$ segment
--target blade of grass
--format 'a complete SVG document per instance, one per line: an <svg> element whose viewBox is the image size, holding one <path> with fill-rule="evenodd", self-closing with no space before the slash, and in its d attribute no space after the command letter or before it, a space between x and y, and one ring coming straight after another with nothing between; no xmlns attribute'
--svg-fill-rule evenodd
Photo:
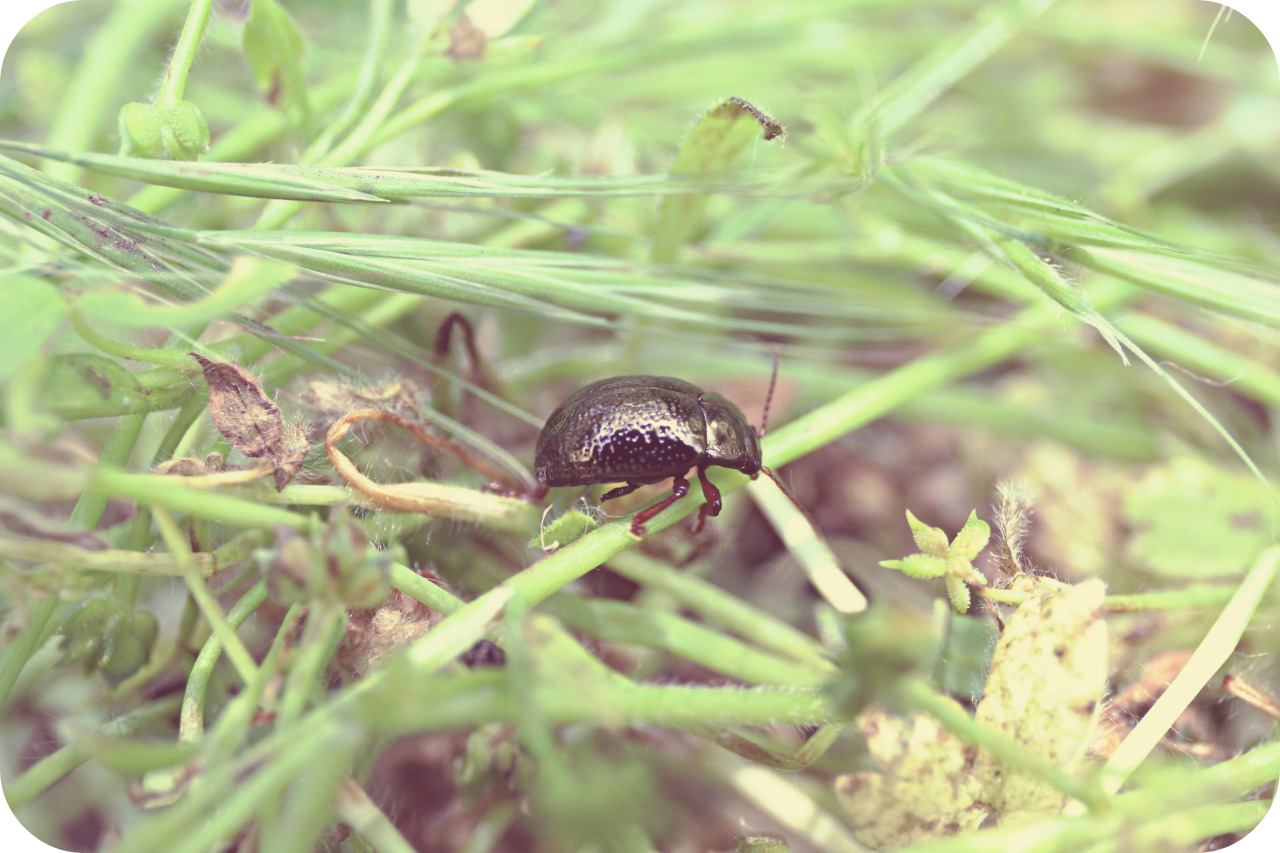
<svg viewBox="0 0 1280 853"><path fill-rule="evenodd" d="M285 164L158 160L98 153L59 151L15 140L0 140L0 150L23 153L139 182L185 190L272 199L342 203L382 203L420 198L475 198L644 197L673 194L680 195L727 189L740 190L765 183L760 176L727 174L714 180L683 177L679 175L590 176L558 177L546 174L529 176L489 171L465 171L448 169L315 166Z"/></svg>
<svg viewBox="0 0 1280 853"><path fill-rule="evenodd" d="M169 0L145 0L138 2L111 6L100 26L94 30L82 52L73 77L64 94L58 98L58 109L49 129L47 144L54 148L81 149L87 147L102 127L110 109L117 100L126 71L149 40L168 29L173 5ZM53 178L70 182L78 181L80 169L73 164L62 162L48 163L47 173Z"/></svg>
<svg viewBox="0 0 1280 853"><path fill-rule="evenodd" d="M843 571L830 547L820 535L809 518L770 477L761 477L747 485L752 497L792 555L798 561L814 588L818 590L823 599L839 613L846 614L859 613L866 610L868 602L865 596Z"/></svg>
<svg viewBox="0 0 1280 853"><path fill-rule="evenodd" d="M1107 792L1116 792L1164 737L1180 714L1187 708L1208 682L1234 652L1258 607L1270 588L1280 567L1280 547L1272 547L1260 555L1234 595L1196 649L1191 658L1103 766L1098 777Z"/></svg>
<svg viewBox="0 0 1280 853"><path fill-rule="evenodd" d="M987 4L971 24L935 46L932 51L887 85L852 116L849 123L853 131L885 137L922 112L944 92L1005 45L1018 30L1053 4L1056 0L1007 0L999 3Z"/></svg>
<svg viewBox="0 0 1280 853"><path fill-rule="evenodd" d="M1127 364L1127 353L1132 353L1154 372L1216 432L1267 490L1273 501L1280 506L1280 497L1252 458L1220 422L1159 364L1113 325L1109 319L1077 289L1066 282L1056 268L1043 260L1029 247L1037 242L1035 236L1025 235L1017 240L1004 236L1006 229L982 212L968 208L938 190L926 189L914 195L932 203L937 211L952 222L962 233L972 238L994 258L1012 266L1049 298L1098 331ZM1259 289L1280 309L1280 290L1262 288L1259 281ZM1154 262L1160 259L1157 254L1149 254L1148 258Z"/></svg>
<svg viewBox="0 0 1280 853"><path fill-rule="evenodd" d="M609 566L613 571L649 589L669 596L683 607L698 614L706 621L720 626L764 648L784 654L834 675L836 668L824 657L820 644L788 623L769 614L695 575L679 571L635 549L629 549L610 559Z"/></svg>
<svg viewBox="0 0 1280 853"><path fill-rule="evenodd" d="M1275 408L1280 407L1280 375L1268 365L1257 360L1228 350L1188 331L1148 315L1133 313L1115 320L1117 327L1147 348L1167 359L1174 360L1177 366L1208 376L1225 384L1235 392L1249 396L1263 405Z"/></svg>
<svg viewBox="0 0 1280 853"><path fill-rule="evenodd" d="M825 671L797 665L794 661L772 656L743 642L671 613L649 611L621 602L590 599L561 592L543 604L541 610L555 616L570 629L588 634L602 641L636 645L668 652L749 684L772 684L796 686L818 686L829 676Z"/></svg>
<svg viewBox="0 0 1280 853"><path fill-rule="evenodd" d="M194 565L191 552L177 524L164 508L152 506L153 517L167 546L178 563L190 591L214 633L218 636L228 657L244 683L250 683L258 674L257 664L228 621L220 606Z"/></svg>

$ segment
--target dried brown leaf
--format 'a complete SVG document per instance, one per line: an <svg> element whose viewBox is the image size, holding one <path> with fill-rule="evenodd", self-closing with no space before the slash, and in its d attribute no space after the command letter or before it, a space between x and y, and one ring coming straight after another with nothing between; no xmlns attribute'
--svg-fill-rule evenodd
<svg viewBox="0 0 1280 853"><path fill-rule="evenodd" d="M275 459L276 464L273 473L277 491L281 491L298 473L307 455L309 448L305 425L299 420L286 425L283 435L281 451Z"/></svg>
<svg viewBox="0 0 1280 853"><path fill-rule="evenodd" d="M484 31L477 27L466 14L461 14L449 31L449 45L444 53L456 62L477 61L483 59L488 43L488 39Z"/></svg>
<svg viewBox="0 0 1280 853"><path fill-rule="evenodd" d="M278 456L282 447L283 419L278 407L263 391L257 378L236 363L211 361L195 353L188 353L201 364L209 388L210 410L215 427L244 455L253 458Z"/></svg>
<svg viewBox="0 0 1280 853"><path fill-rule="evenodd" d="M263 459L270 463L277 490L283 490L300 469L308 449L305 427L299 422L285 425L280 409L265 393L256 377L234 362L215 362L194 353L188 353L201 364L209 388L210 410L214 424L233 446L247 457Z"/></svg>
<svg viewBox="0 0 1280 853"><path fill-rule="evenodd" d="M173 458L157 464L151 469L152 473L184 477L203 476L219 473L227 470L220 454L210 454L204 459L200 459L185 457Z"/></svg>
<svg viewBox="0 0 1280 853"><path fill-rule="evenodd" d="M391 651L409 645L427 633L439 617L419 602L394 590L391 595L378 607L349 610L346 634L337 651L337 663L347 673L358 676L365 674L380 664Z"/></svg>
<svg viewBox="0 0 1280 853"><path fill-rule="evenodd" d="M400 380L374 385L356 386L330 380L312 380L308 382L309 389L299 397L303 404L316 411L336 416L342 416L356 409L377 408L406 417L420 418L422 392L412 383L407 380Z"/></svg>
<svg viewBox="0 0 1280 853"><path fill-rule="evenodd" d="M786 130L784 126L749 102L739 97L730 97L729 101L748 111L755 119L762 130L762 138L768 142L776 138L786 139Z"/></svg>

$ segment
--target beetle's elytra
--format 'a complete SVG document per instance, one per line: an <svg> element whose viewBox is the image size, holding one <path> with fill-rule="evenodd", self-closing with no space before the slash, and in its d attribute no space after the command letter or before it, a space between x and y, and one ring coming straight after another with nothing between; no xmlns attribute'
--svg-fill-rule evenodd
<svg viewBox="0 0 1280 853"><path fill-rule="evenodd" d="M646 522L689 491L686 474L695 467L705 495L694 530L700 529L707 515L718 516L722 505L719 491L705 476L708 466L734 468L754 478L763 469L759 436L734 404L720 394L703 391L683 380L668 377L626 376L599 381L574 392L550 415L540 435L535 452L536 478L552 487L621 482L626 484L603 495L603 501L626 495L641 486L673 478L673 493L664 500L632 517L631 534L642 536Z"/></svg>

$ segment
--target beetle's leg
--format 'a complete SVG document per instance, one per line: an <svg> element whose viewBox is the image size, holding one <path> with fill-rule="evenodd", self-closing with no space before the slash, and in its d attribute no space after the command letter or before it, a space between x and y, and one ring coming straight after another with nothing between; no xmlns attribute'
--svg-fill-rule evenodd
<svg viewBox="0 0 1280 853"><path fill-rule="evenodd" d="M611 490L603 495L601 501L607 501L630 494L643 484L629 483L625 485Z"/></svg>
<svg viewBox="0 0 1280 853"><path fill-rule="evenodd" d="M686 496L689 490L689 483L685 478L677 476L673 478L673 493L653 506L636 513L633 517L630 529L631 535L637 538L641 538L645 531L645 523L676 501Z"/></svg>
<svg viewBox="0 0 1280 853"><path fill-rule="evenodd" d="M698 474L704 497L704 502L700 508L698 517L694 524L692 531L695 534L701 531L707 516L718 516L722 508L722 501L721 494L717 487L708 480L704 468L698 468Z"/></svg>

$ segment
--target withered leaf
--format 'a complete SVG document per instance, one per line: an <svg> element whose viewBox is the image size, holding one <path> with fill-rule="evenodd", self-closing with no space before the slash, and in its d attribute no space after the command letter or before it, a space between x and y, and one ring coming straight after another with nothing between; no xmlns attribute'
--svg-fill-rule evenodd
<svg viewBox="0 0 1280 853"><path fill-rule="evenodd" d="M456 62L477 61L483 59L487 46L488 40L486 34L472 22L466 14L462 14L449 31L449 44L444 54Z"/></svg>
<svg viewBox="0 0 1280 853"><path fill-rule="evenodd" d="M299 421L294 421L285 426L282 442L281 453L275 459L276 464L273 473L277 491L281 491L297 474L301 467L309 450L309 445L304 425Z"/></svg>
<svg viewBox="0 0 1280 853"><path fill-rule="evenodd" d="M342 416L355 409L376 408L402 415L420 418L422 392L408 380L398 380L375 385L355 386L334 381L317 379L308 381L308 390L300 394L300 401L309 408L327 414Z"/></svg>
<svg viewBox="0 0 1280 853"><path fill-rule="evenodd" d="M265 393L256 377L235 363L211 361L195 353L188 353L201 365L209 388L210 410L215 427L233 446L247 457L263 459L271 463L277 490L282 490L299 470L308 448L305 430L299 422L286 427L280 409Z"/></svg>
<svg viewBox="0 0 1280 853"><path fill-rule="evenodd" d="M785 140L786 136L786 128L749 102L739 97L730 97L729 101L748 111L755 119L762 129L762 138L767 141L780 137Z"/></svg>
<svg viewBox="0 0 1280 853"><path fill-rule="evenodd" d="M210 454L204 459L199 459L187 457L172 458L156 465L151 469L152 473L176 476L203 476L217 473L226 470L220 454Z"/></svg>
<svg viewBox="0 0 1280 853"><path fill-rule="evenodd" d="M214 362L195 353L188 353L201 364L209 388L210 410L215 427L244 455L253 458L267 457L279 452L282 445L283 421L279 408L262 390L258 379L234 362Z"/></svg>

